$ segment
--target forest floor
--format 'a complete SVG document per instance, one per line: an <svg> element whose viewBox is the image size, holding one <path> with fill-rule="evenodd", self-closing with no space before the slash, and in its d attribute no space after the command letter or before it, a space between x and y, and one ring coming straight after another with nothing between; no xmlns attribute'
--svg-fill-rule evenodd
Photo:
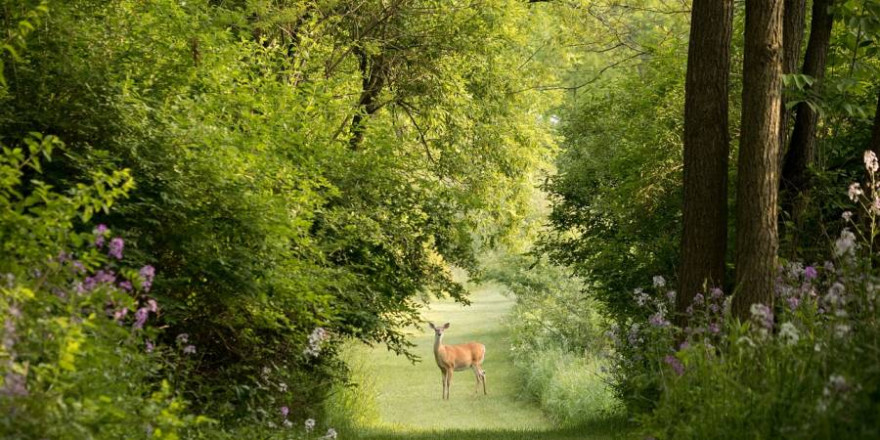
<svg viewBox="0 0 880 440"><path fill-rule="evenodd" d="M535 401L522 393L511 357L510 343L505 323L514 298L505 295L500 286L488 285L475 288L471 296L472 304L466 307L448 300L436 302L423 314L426 319L437 324L450 323L443 342L449 344L477 341L486 345L487 351L483 366L487 375L488 395L475 394L475 378L471 369L455 373L448 402L441 400L441 375L433 356L433 332L428 328L412 329L413 352L421 357L421 361L415 364L380 347L357 349L355 355L363 363L362 369L370 379L378 412L378 420L371 426L361 428L357 434L360 438L374 440L420 440L436 439L509 440L532 439L563 440L612 438L606 429L604 433L589 429L559 429L543 414Z"/></svg>

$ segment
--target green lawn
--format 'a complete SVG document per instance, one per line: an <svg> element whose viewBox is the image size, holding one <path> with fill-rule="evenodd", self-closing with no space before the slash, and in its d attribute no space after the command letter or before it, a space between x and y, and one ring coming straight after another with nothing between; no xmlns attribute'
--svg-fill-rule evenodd
<svg viewBox="0 0 880 440"><path fill-rule="evenodd" d="M487 376L488 395L476 394L474 374L469 370L455 373L448 402L441 399L441 374L432 357L433 332L426 326L411 330L416 344L414 351L422 357L422 361L414 365L382 348L360 348L353 354L361 360L375 390L379 416L376 424L360 429L359 437L370 439L483 439L490 440L607 438L607 436L587 435L587 429L573 430L558 430L533 401L519 391L515 368L511 361L509 341L504 323L513 300L503 295L501 287L489 285L474 289L471 297L473 305L465 307L447 300L435 303L424 313L425 319L440 324L448 322L452 325L446 332L443 342L450 344L478 341L486 345L487 351L484 366Z"/></svg>

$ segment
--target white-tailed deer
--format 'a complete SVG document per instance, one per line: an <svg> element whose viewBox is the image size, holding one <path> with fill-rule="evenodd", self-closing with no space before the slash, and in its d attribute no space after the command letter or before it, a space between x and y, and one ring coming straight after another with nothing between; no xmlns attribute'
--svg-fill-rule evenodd
<svg viewBox="0 0 880 440"><path fill-rule="evenodd" d="M476 379L476 390L477 394L481 383L485 394L487 394L486 387L486 375L481 365L484 361L486 349L484 345L476 342L454 345L443 345L442 340L444 331L450 327L449 322L439 327L430 322L429 324L435 333L434 352L436 361L441 371L442 376L443 392L442 398L448 400L450 387L454 371L459 371L469 368L473 369Z"/></svg>

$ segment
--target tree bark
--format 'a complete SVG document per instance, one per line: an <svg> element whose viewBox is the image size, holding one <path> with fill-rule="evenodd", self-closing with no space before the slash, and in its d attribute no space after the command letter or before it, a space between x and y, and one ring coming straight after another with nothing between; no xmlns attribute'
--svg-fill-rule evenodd
<svg viewBox="0 0 880 440"><path fill-rule="evenodd" d="M878 93L878 100L877 107L873 124L871 143L869 148L877 154L880 155L880 93Z"/></svg>
<svg viewBox="0 0 880 440"><path fill-rule="evenodd" d="M772 304L778 250L777 217L779 138L781 97L783 0L746 0L745 42L744 48L742 116L737 188L736 224L736 282L738 290L734 298L734 312L741 318L748 317L751 304L756 303Z"/></svg>
<svg viewBox="0 0 880 440"><path fill-rule="evenodd" d="M695 295L707 287L723 285L727 239L727 179L729 151L728 101L733 5L733 0L694 0L692 11L685 93L684 154L684 189L682 255L679 293L676 303L680 325L686 318L685 311L691 304Z"/></svg>
<svg viewBox="0 0 880 440"><path fill-rule="evenodd" d="M806 0L785 0L784 7L783 38L783 74L790 74L795 73L797 68L804 35L805 22ZM785 154L785 146L787 145L788 133L792 111L786 107L785 100L783 100L780 129L780 156Z"/></svg>
<svg viewBox="0 0 880 440"><path fill-rule="evenodd" d="M370 117L379 110L382 106L378 99L386 81L386 67L382 55L369 55L360 46L354 46L353 53L357 56L362 77L362 89L358 103L357 111L352 119L351 128L350 149L357 151L363 143L365 131L365 118Z"/></svg>
<svg viewBox="0 0 880 440"><path fill-rule="evenodd" d="M803 207L798 207L798 200L808 191L808 167L813 161L815 153L815 143L818 115L808 104L802 102L797 106L795 123L789 147L785 156L782 171L781 187L783 192L782 211L790 214L793 222L797 223ZM812 9L811 29L802 72L806 75L813 77L816 81L812 87L816 88L824 77L827 55L829 49L833 20L833 16L828 10L835 0L815 0Z"/></svg>

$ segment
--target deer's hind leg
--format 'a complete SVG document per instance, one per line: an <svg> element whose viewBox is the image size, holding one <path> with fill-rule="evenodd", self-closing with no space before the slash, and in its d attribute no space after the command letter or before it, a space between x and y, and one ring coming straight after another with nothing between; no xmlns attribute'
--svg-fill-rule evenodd
<svg viewBox="0 0 880 440"><path fill-rule="evenodd" d="M474 369L477 381L477 387L476 391L479 392L479 385L482 383L483 390L485 395L487 395L486 384L486 374L484 369L483 371L481 364L475 364Z"/></svg>

